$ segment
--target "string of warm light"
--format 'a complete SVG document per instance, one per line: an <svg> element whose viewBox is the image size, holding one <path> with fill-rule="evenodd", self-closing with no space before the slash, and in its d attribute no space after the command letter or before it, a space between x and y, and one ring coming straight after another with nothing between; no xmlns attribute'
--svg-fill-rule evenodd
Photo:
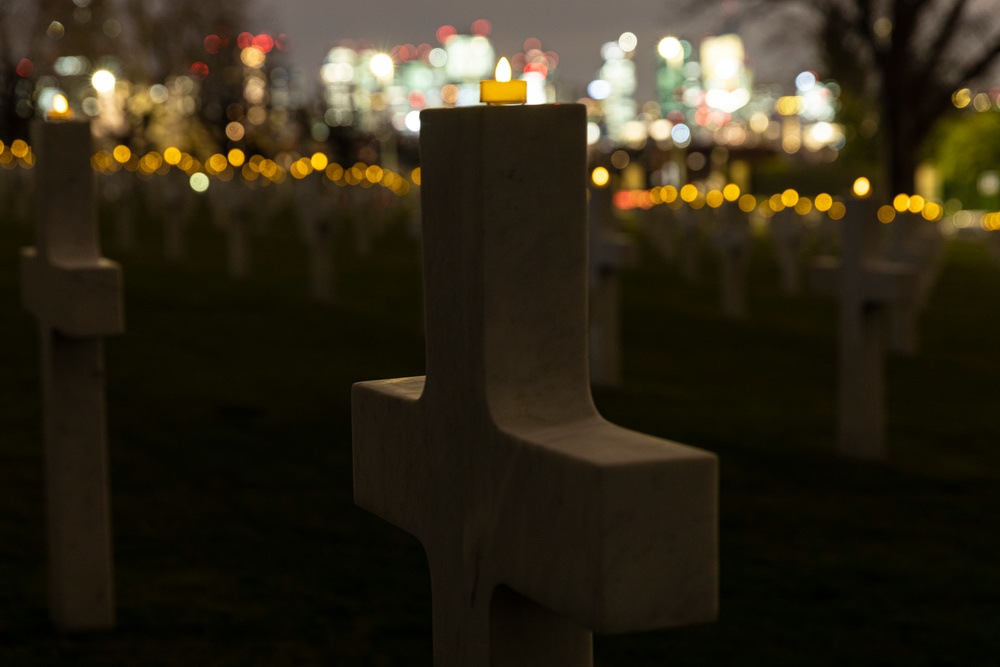
<svg viewBox="0 0 1000 667"><path fill-rule="evenodd" d="M239 175L243 182L267 185L283 183L289 178L303 180L315 174L340 187L372 187L378 184L399 196L405 196L412 187L420 185L420 167L413 169L408 177L378 165L357 162L349 166L341 165L319 151L307 157L284 153L272 159L256 154L249 157L240 149L231 149L228 154L216 153L203 162L175 147L169 147L161 153L154 150L140 156L124 145L119 145L110 151L102 150L92 155L91 164L95 171L108 176L124 169L144 177L165 176L175 167L190 177L199 174L227 182ZM620 190L613 196L614 205L621 210L646 209L661 205L677 209L687 205L690 209L718 208L726 202L736 203L745 214L755 211L765 219L789 208L802 218L815 210L834 220L840 220L847 211L843 202L826 192L809 199L792 189L768 196L743 193L736 184L730 183L720 189L705 190L703 186L688 183L680 188L670 185L648 189ZM919 195L899 194L888 204L878 208L878 219L885 224L893 222L901 214L910 213L932 222L940 221L945 215L944 207ZM0 167L31 169L35 162L34 154L27 142L19 139L7 146L0 140ZM1000 231L1000 211L982 214L979 225L986 231ZM598 166L592 175L595 185L602 188L608 183L607 170Z"/></svg>
<svg viewBox="0 0 1000 667"><path fill-rule="evenodd" d="M695 210L706 207L714 209L721 207L725 202L736 203L743 212L748 213L755 211L763 218L768 219L789 208L802 218L815 210L834 220L842 219L846 213L846 204L828 193L821 193L812 198L801 195L793 189L787 189L781 193L765 196L742 193L736 184L731 183L720 189L705 190L694 184L683 185L680 189L670 185L648 189L626 190L618 191L614 197L614 205L621 210L642 209L647 210L659 205L666 205L675 210L685 206ZM877 214L882 223L890 223L900 214L907 212L920 215L924 220L935 222L944 218L944 207L917 195L902 194L895 197L893 205L882 206ZM990 229L984 224L983 229Z"/></svg>
<svg viewBox="0 0 1000 667"><path fill-rule="evenodd" d="M329 181L341 187L356 186L367 188L379 185L399 196L405 196L414 185L419 185L419 168L412 171L408 177L378 165L359 162L344 167L318 152L309 157L296 157L291 154L280 154L276 161L257 154L247 158L241 149L233 149L226 155L215 153L203 162L175 147L170 147L161 152L153 150L140 156L123 144L108 150L97 151L91 158L92 169L103 175L110 175L123 170L134 173L141 177L167 176L173 168L182 171L191 179L199 174L222 181L230 181L238 174L245 183L258 182L262 185L279 184L289 179L302 180L315 173L319 173ZM19 168L30 169L35 163L34 153L28 143L19 139L7 146L0 140L0 167L11 169Z"/></svg>

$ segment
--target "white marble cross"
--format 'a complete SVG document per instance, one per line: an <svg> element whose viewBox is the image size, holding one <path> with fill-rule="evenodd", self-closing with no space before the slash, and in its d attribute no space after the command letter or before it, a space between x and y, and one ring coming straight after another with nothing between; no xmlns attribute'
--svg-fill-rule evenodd
<svg viewBox="0 0 1000 667"><path fill-rule="evenodd" d="M320 303L329 304L335 303L337 294L335 276L333 239L334 235L334 222L339 212L334 207L335 195L340 194L333 190L334 186L319 172L295 183L295 197L302 234L307 244L312 277L312 294L314 299Z"/></svg>
<svg viewBox="0 0 1000 667"><path fill-rule="evenodd" d="M614 214L611 187L601 188L591 188L589 234L590 283L589 287L590 323L589 335L590 373L591 383L597 386L613 387L621 385L621 352L620 271L635 264L636 250L631 238L620 230L620 224Z"/></svg>
<svg viewBox="0 0 1000 667"><path fill-rule="evenodd" d="M730 320L738 321L746 319L746 275L749 265L751 238L749 218L736 203L724 202L720 207L714 210L717 218L713 236L714 244L719 255L721 302L723 316Z"/></svg>
<svg viewBox="0 0 1000 667"><path fill-rule="evenodd" d="M121 267L100 256L94 198L94 176L90 166L91 140L88 123L37 123L32 130L37 159L37 247L22 249L22 299L26 308L40 319L48 538L48 563L51 613L56 626L64 632L113 628L115 620L105 422L103 337L123 332Z"/></svg>
<svg viewBox="0 0 1000 667"><path fill-rule="evenodd" d="M673 211L679 222L678 242L680 253L680 262L679 267L682 280L688 284L696 284L701 280L702 226L703 219L707 214L703 207L699 209L686 205Z"/></svg>
<svg viewBox="0 0 1000 667"><path fill-rule="evenodd" d="M184 235L193 208L194 194L189 185L187 175L178 168L172 168L165 176L156 176L152 190L164 225L164 256L169 262L177 264L184 262L188 256Z"/></svg>
<svg viewBox="0 0 1000 667"><path fill-rule="evenodd" d="M890 351L906 355L916 354L918 350L919 315L925 306L940 273L944 259L944 245L942 236L936 223L925 220L921 215L906 212L898 214L889 227L890 242L886 253L887 259L911 266L918 276L917 293L914 302L903 307L891 307L890 312Z"/></svg>
<svg viewBox="0 0 1000 667"><path fill-rule="evenodd" d="M802 260L804 255L806 235L803 218L791 207L787 207L773 215L770 221L770 235L775 251L781 278L781 286L784 293L788 295L798 295L801 291Z"/></svg>
<svg viewBox="0 0 1000 667"><path fill-rule="evenodd" d="M421 146L427 349L427 376L356 384L352 394L355 502L419 538L426 550L432 580L434 665L438 667L591 666L591 631L627 632L712 620L717 606L717 459L713 454L617 427L603 420L592 403L587 370L587 263L585 107L572 104L430 110L422 113Z"/></svg>
<svg viewBox="0 0 1000 667"><path fill-rule="evenodd" d="M851 200L841 224L841 259L821 258L814 261L810 271L810 288L814 292L839 298L838 448L841 453L855 458L876 460L885 458L885 351L887 343L887 309L894 305L902 306L913 302L917 292L917 276L909 266L879 259L878 238L879 227L874 206L869 200Z"/></svg>
<svg viewBox="0 0 1000 667"><path fill-rule="evenodd" d="M679 224L677 214L672 206L679 208L681 204L675 203L670 204L661 203L653 206L640 214L643 222L642 227L647 238L664 261L671 263L676 260L677 252L677 228Z"/></svg>
<svg viewBox="0 0 1000 667"><path fill-rule="evenodd" d="M227 265L230 278L236 281L244 281L250 277L252 258L250 236L250 229L253 218L260 210L261 203L256 184L244 182L242 178L237 176L228 181L218 180L212 182L208 191L214 220L217 225L225 230L227 242Z"/></svg>

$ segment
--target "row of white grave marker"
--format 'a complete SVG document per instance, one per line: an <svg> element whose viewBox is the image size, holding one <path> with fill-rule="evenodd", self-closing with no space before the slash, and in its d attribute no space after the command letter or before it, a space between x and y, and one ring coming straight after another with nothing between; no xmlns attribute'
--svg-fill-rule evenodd
<svg viewBox="0 0 1000 667"><path fill-rule="evenodd" d="M713 619L717 602L717 459L706 452L611 426L598 415L590 397L587 356L587 242L584 168L585 111L580 105L442 111L425 113L423 149L428 186L424 193L428 377L358 384L353 393L356 501L416 533L425 544L432 570L435 664L469 667L492 665L592 665L590 629L617 633ZM38 247L23 250L23 302L39 318L42 334L49 565L52 618L65 631L109 629L115 623L104 421L101 337L122 331L120 269L99 255L91 173L88 168L89 127L81 122L36 125L39 166Z"/></svg>
<svg viewBox="0 0 1000 667"><path fill-rule="evenodd" d="M673 210L665 205L655 206L643 215L641 228L657 252L669 261L677 263L680 276L688 283L698 282L703 233L708 234L719 259L721 308L724 316L735 321L746 318L746 276L751 248L750 215L743 212L734 204L728 202L715 209L710 208ZM906 304L890 307L889 350L900 354L914 354L917 350L917 319L931 293L943 263L943 238L937 226L926 222L919 215L899 214L889 229L888 240L880 241L876 251L890 260L908 265L919 275L917 298ZM785 209L768 220L768 229L778 266L782 291L790 295L800 294L802 287L802 274L806 267L807 249L811 246L832 247L839 236L839 223L822 217L809 228L792 209Z"/></svg>
<svg viewBox="0 0 1000 667"><path fill-rule="evenodd" d="M588 282L621 264L627 250L600 216L586 229L585 109L578 105L433 110L424 113L421 147L424 174L423 199L427 377L359 383L352 392L355 501L420 538L431 567L435 666L592 665L590 631L623 632L711 620L716 614L718 461L710 453L615 427L602 419L592 403L588 365ZM53 620L63 630L103 629L115 625L104 418L102 337L122 330L121 280L119 267L99 256L89 165L89 128L82 123L36 125L39 181L38 247L23 251L23 302L39 319L42 336L50 581ZM877 259L875 214L851 209L842 224L841 261L818 260L810 276L815 289L841 298L839 447L848 455L864 458L884 457L883 345L887 306L912 303L920 291L914 269ZM735 215L720 224L720 236L746 237L745 220Z"/></svg>

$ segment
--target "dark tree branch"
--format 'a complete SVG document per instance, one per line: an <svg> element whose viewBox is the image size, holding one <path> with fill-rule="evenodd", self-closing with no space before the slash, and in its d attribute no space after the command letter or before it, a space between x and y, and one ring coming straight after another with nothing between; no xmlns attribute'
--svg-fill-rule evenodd
<svg viewBox="0 0 1000 667"><path fill-rule="evenodd" d="M915 76L918 81L926 81L930 79L937 64L941 54L945 53L958 33L957 29L969 0L956 0L941 25L933 42L924 53L922 57L916 59ZM927 17L926 21L932 22L935 17Z"/></svg>

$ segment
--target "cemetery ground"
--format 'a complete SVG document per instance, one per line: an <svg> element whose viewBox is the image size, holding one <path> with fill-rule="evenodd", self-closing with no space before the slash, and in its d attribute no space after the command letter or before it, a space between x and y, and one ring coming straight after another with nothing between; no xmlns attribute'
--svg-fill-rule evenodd
<svg viewBox="0 0 1000 667"><path fill-rule="evenodd" d="M350 387L353 382L423 373L418 249L399 220L364 258L352 255L349 225L336 228L339 304L325 307L310 301L307 250L289 210L271 218L252 240L253 271L244 284L226 276L225 238L201 212L187 229L190 253L182 267L163 260L162 225L150 212L139 219L135 250L121 253L107 224L102 253L124 264L126 335L106 340L109 438L118 629L93 635L58 636L47 618L37 324L19 305L17 248L34 243L29 226L0 220L0 642L1 665L430 665L430 576L418 541L352 505ZM952 240L942 278L921 319L922 348L915 358L890 358L888 370L888 462L856 463L835 455L836 301L781 295L776 267L765 240L757 240L752 261L747 322L733 323L721 318L714 273L692 288L640 241L639 262L623 274L624 385L594 394L601 412L614 423L716 452L721 456L721 617L713 624L617 637L596 637L595 662L599 666L692 665L1000 665L1000 273L980 245Z"/></svg>

